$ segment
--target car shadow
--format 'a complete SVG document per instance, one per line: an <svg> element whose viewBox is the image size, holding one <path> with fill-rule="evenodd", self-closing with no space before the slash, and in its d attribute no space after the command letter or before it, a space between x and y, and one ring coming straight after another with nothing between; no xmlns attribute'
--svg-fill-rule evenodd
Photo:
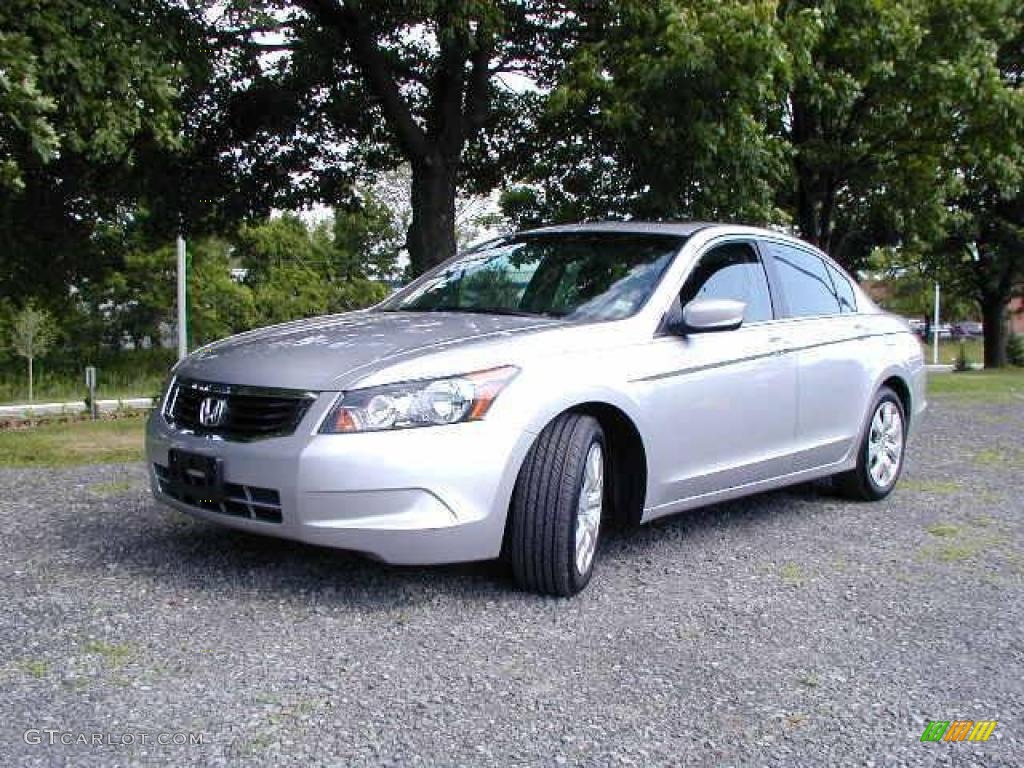
<svg viewBox="0 0 1024 768"><path fill-rule="evenodd" d="M489 562L433 566L394 566L372 560L361 554L243 532L192 518L149 501L137 506L132 521L120 520L116 530L100 519L81 523L63 535L65 546L77 552L84 567L93 567L105 577L118 568L157 584L156 590L171 585L183 591L221 591L241 586L268 601L297 597L342 599L365 608L382 610L431 599L438 594L457 593L470 598L489 599L508 591L509 580L503 579L499 565Z"/></svg>
<svg viewBox="0 0 1024 768"><path fill-rule="evenodd" d="M394 566L369 559L361 554L247 533L189 517L148 500L135 506L129 520L120 519L115 530L106 515L81 519L60 534L66 547L80 554L79 562L108 576L112 569L126 569L134 575L183 590L218 591L243 585L267 601L301 596L324 599L341 599L368 609L388 610L446 595L485 601L533 596L515 590L508 565L498 561L432 566ZM631 530L607 529L601 545L601 559L630 559L668 537L678 539L729 528L767 524L781 509L786 514L799 514L800 501L812 501L830 493L827 487L810 483L677 514Z"/></svg>

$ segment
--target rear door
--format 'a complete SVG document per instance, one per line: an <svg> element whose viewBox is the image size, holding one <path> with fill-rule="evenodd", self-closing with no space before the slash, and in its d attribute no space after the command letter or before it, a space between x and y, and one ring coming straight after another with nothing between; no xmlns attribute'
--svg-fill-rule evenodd
<svg viewBox="0 0 1024 768"><path fill-rule="evenodd" d="M814 251L786 241L765 239L759 243L786 320L778 325L788 352L795 355L798 370L797 447L793 457L793 472L821 467L841 461L848 453L859 432L870 395L870 379L863 361L865 352L863 319L857 314L856 298L846 276Z"/></svg>

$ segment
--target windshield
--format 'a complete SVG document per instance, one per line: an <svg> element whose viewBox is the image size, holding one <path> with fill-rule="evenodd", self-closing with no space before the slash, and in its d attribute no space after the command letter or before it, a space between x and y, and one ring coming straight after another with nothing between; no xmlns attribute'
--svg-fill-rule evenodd
<svg viewBox="0 0 1024 768"><path fill-rule="evenodd" d="M632 316L646 301L685 239L677 236L627 233L578 233L571 234L524 235L484 245L449 265L410 291L399 294L381 306L382 311L442 311L551 316L575 320L614 320Z"/></svg>

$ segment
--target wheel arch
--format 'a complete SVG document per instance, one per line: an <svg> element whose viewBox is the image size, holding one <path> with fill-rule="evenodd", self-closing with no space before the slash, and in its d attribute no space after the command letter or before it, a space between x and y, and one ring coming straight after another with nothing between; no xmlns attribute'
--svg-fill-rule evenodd
<svg viewBox="0 0 1024 768"><path fill-rule="evenodd" d="M906 378L899 374L891 374L878 385L875 390L876 392L883 387L887 387L893 390L899 399L904 412L904 418L908 431L913 417L913 408L914 404L911 388Z"/></svg>
<svg viewBox="0 0 1024 768"><path fill-rule="evenodd" d="M613 493L612 508L612 520L617 526L630 527L640 524L646 499L649 468L647 452L641 431L636 422L622 407L606 399L590 398L573 403L566 403L556 412L548 414L535 430L537 436L550 424L566 413L572 412L585 414L597 420L603 430L607 442Z"/></svg>

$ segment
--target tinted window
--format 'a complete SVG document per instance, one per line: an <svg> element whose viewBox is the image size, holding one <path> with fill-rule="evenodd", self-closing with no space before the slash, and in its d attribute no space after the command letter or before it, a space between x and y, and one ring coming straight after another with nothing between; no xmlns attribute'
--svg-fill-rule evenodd
<svg viewBox="0 0 1024 768"><path fill-rule="evenodd" d="M731 243L717 247L703 255L688 279L681 293L680 300L683 307L695 298L728 299L744 302L746 306L744 322L755 322L773 319L772 306L765 270L752 246L744 243Z"/></svg>
<svg viewBox="0 0 1024 768"><path fill-rule="evenodd" d="M582 233L570 234L522 235L489 243L453 262L415 286L389 300L380 308L384 311L461 312L557 316L575 320L608 320L624 318L636 312L648 299L685 239L675 236L622 233Z"/></svg>
<svg viewBox="0 0 1024 768"><path fill-rule="evenodd" d="M855 295L849 280L845 275L830 264L825 263L836 291L836 295L843 313L853 313L857 311L857 305Z"/></svg>
<svg viewBox="0 0 1024 768"><path fill-rule="evenodd" d="M841 309L824 262L812 253L793 247L768 242L767 247L775 262L779 279L787 301L790 316L797 317L838 314Z"/></svg>

